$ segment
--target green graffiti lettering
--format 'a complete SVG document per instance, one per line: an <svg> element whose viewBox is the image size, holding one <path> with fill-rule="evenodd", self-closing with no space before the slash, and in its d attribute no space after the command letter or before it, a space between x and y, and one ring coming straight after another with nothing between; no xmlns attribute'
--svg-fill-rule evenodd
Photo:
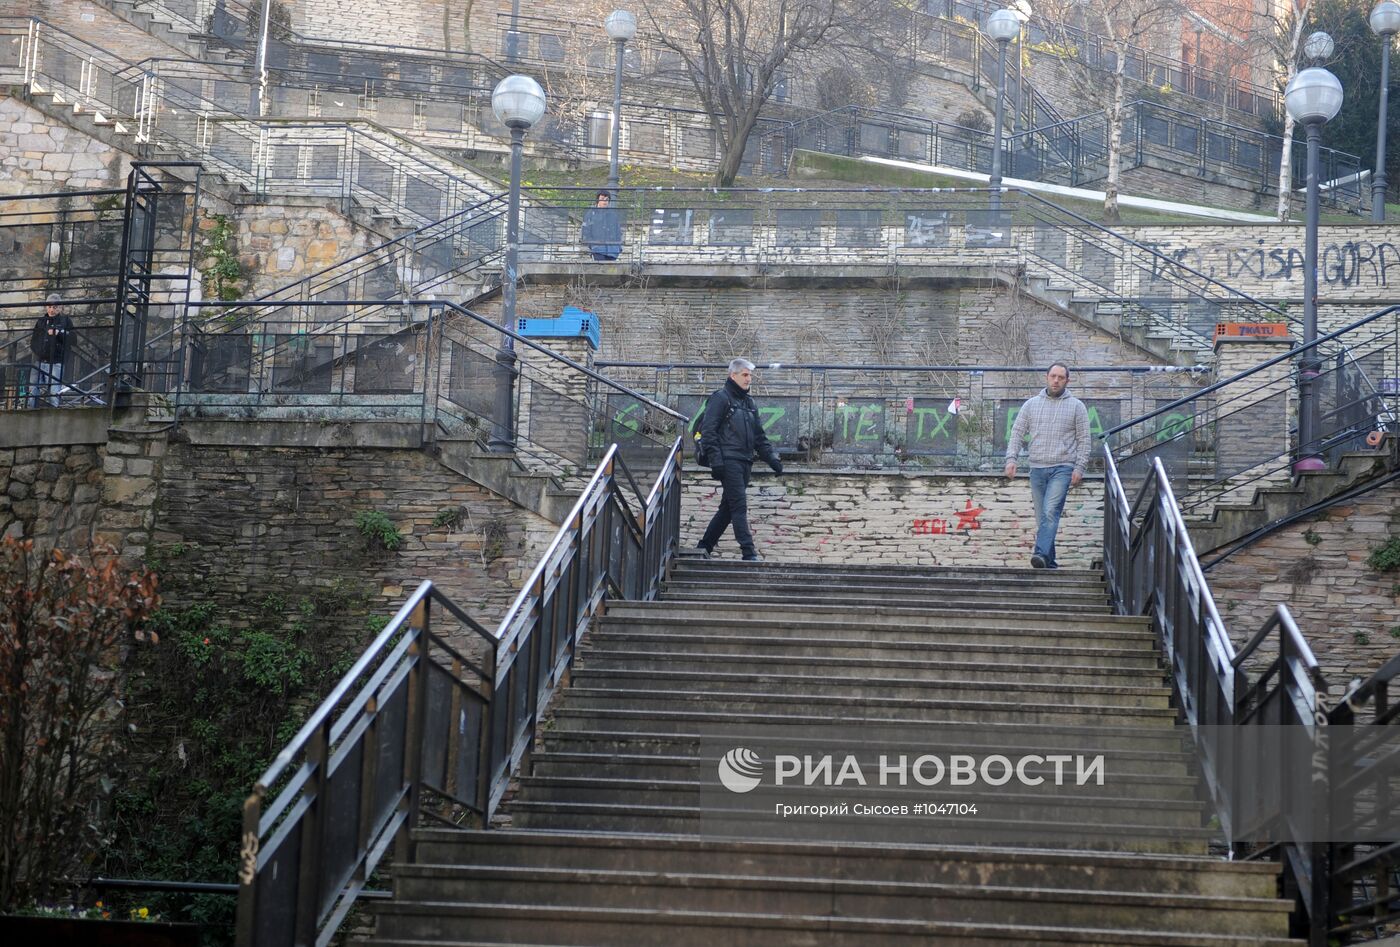
<svg viewBox="0 0 1400 947"><path fill-rule="evenodd" d="M880 437L879 432L875 430L876 422L883 416L883 405L866 405L861 407L855 435L855 441L878 441Z"/></svg>
<svg viewBox="0 0 1400 947"><path fill-rule="evenodd" d="M1160 443L1182 435L1192 430L1194 426L1194 415L1188 414L1169 413L1159 418L1159 428L1155 436L1156 442Z"/></svg>
<svg viewBox="0 0 1400 947"><path fill-rule="evenodd" d="M1104 433L1105 428L1101 420L1098 407L1092 406L1087 406L1087 411L1091 435L1095 437L1102 437Z"/></svg>
<svg viewBox="0 0 1400 947"><path fill-rule="evenodd" d="M841 427L841 440L851 440L850 421L852 415L860 411L860 406L852 405L838 405L836 409L836 413L840 421Z"/></svg>
<svg viewBox="0 0 1400 947"><path fill-rule="evenodd" d="M765 406L759 408L760 422L765 434L770 434L770 440L774 443L781 443L782 439L781 434L772 434L771 430L775 424L785 416L787 410L785 406Z"/></svg>
<svg viewBox="0 0 1400 947"><path fill-rule="evenodd" d="M953 416L944 409L939 407L915 408L916 428L914 440L920 442L927 440L931 441L942 435L946 437L949 433L947 427L950 420ZM932 418L932 430L926 430L925 423L927 418Z"/></svg>
<svg viewBox="0 0 1400 947"><path fill-rule="evenodd" d="M626 439L635 436L641 425L641 420L639 416L641 409L640 404L631 404L616 413L612 418L612 422L616 436Z"/></svg>

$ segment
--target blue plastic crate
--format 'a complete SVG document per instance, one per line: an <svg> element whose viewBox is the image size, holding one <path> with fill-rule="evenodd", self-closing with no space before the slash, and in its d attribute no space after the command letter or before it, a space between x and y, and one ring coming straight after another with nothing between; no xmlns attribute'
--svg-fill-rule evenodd
<svg viewBox="0 0 1400 947"><path fill-rule="evenodd" d="M557 338L567 338L582 337L587 339L596 352L600 346L600 324L596 315L573 306L566 306L558 318L546 319L518 318L516 331L522 336L536 338L552 337Z"/></svg>

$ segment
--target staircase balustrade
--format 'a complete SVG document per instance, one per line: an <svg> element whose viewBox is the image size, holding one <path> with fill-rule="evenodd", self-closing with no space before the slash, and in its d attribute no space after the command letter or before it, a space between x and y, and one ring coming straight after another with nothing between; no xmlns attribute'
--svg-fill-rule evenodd
<svg viewBox="0 0 1400 947"><path fill-rule="evenodd" d="M1125 480L1133 489L1150 478L1158 465L1173 487L1175 499L1187 515L1204 518L1222 503L1249 503L1256 489L1288 485L1293 479L1292 466L1300 454L1297 431L1299 356L1314 347L1322 361L1321 374L1313 381L1321 404L1318 440L1307 453L1325 457L1333 467L1346 451L1378 449L1366 439L1377 432L1400 432L1400 319L1400 307L1390 307L1241 372L1109 430L1105 437Z"/></svg>
<svg viewBox="0 0 1400 947"><path fill-rule="evenodd" d="M1043 366L784 364L761 366L753 389L766 435L786 460L817 469L871 469L1000 471L1011 426L1024 401L1045 386ZM1074 392L1088 407L1091 432L1096 438L1148 406L1200 389L1197 379L1210 371L1205 367L1137 366L1075 366ZM727 377L727 364L596 361L596 370L673 408L689 419L687 430L694 434L705 400ZM622 415L613 420L619 444L628 443Z"/></svg>
<svg viewBox="0 0 1400 947"><path fill-rule="evenodd" d="M414 845L412 830L424 823L489 827L511 778L530 754L544 710L569 673L580 640L608 601L653 599L679 545L681 440L675 439L648 493L643 497L615 444L605 451L588 484L500 623L491 631L425 580L257 781L244 806L236 934L239 947L329 943L390 848L397 864L410 863Z"/></svg>
<svg viewBox="0 0 1400 947"><path fill-rule="evenodd" d="M1193 734L1204 780L1233 856L1276 861L1301 910L1294 929L1314 947L1351 942L1353 936L1378 932L1398 914L1389 880L1400 861L1393 790L1393 727L1400 714L1388 698L1388 684L1400 671L1397 657L1333 705L1313 651L1283 603L1243 647L1236 649L1216 607L1162 457L1155 457L1132 502L1110 444L1105 450L1104 564L1114 609L1122 615L1151 615L1164 649L1179 708ZM1279 770L1278 784L1261 792L1260 768ZM1371 719L1363 723L1361 710L1371 703Z"/></svg>

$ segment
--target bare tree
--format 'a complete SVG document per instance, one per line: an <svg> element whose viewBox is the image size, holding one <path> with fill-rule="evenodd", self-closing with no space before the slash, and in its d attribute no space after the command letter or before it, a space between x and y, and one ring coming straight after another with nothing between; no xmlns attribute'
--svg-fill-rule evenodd
<svg viewBox="0 0 1400 947"><path fill-rule="evenodd" d="M713 178L716 186L732 186L762 108L772 99L785 70L794 58L815 49L835 34L846 15L839 0L643 0L643 8L658 40L680 57L700 103L714 123L723 155Z"/></svg>
<svg viewBox="0 0 1400 947"><path fill-rule="evenodd" d="M1106 127L1107 173L1105 181L1104 217L1109 222L1118 222L1123 130L1127 100L1125 85L1128 61L1140 58L1137 51L1148 47L1165 32L1178 27L1183 9L1180 0L1045 0L1036 7L1052 43L1062 52L1056 59L1077 96L1104 112ZM1091 57L1078 48L1081 42L1074 30L1082 30L1102 38L1102 57Z"/></svg>

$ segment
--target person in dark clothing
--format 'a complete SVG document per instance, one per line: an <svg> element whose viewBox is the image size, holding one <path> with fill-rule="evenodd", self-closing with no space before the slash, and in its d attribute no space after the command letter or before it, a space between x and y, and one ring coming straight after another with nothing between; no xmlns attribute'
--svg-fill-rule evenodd
<svg viewBox="0 0 1400 947"><path fill-rule="evenodd" d="M611 206L611 194L607 191L598 191L595 206L585 212L581 234L582 241L589 246L594 261L616 261L621 254L622 234L620 212Z"/></svg>
<svg viewBox="0 0 1400 947"><path fill-rule="evenodd" d="M61 297L57 294L51 294L46 298L45 313L37 321L31 333L30 346L33 363L31 374L31 406L38 407L42 398L46 398L50 404L58 405L58 395L69 338L73 328L72 321L61 311Z"/></svg>
<svg viewBox="0 0 1400 947"><path fill-rule="evenodd" d="M744 561L759 561L749 524L746 493L755 454L766 462L778 475L784 471L781 460L762 428L757 409L749 391L753 376L754 363L737 357L729 365L729 376L724 386L709 396L700 426L705 465L712 468L714 478L722 484L722 501L698 546L706 556L711 553L731 523Z"/></svg>

